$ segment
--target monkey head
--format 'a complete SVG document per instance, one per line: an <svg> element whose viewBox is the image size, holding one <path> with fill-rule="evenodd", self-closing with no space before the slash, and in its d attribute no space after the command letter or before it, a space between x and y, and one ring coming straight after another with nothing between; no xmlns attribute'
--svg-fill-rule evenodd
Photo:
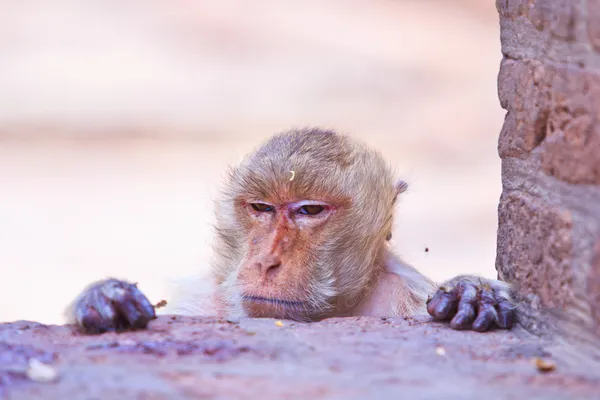
<svg viewBox="0 0 600 400"><path fill-rule="evenodd" d="M226 183L216 204L216 238L213 274L217 284L217 298L228 312L242 316L313 320L326 317L334 312L339 315L355 305L378 271L392 227L393 205L398 194L406 189L405 182L395 183L391 170L379 153L338 133L317 129L305 129L285 132L274 136L242 161L240 165L231 169Z"/></svg>

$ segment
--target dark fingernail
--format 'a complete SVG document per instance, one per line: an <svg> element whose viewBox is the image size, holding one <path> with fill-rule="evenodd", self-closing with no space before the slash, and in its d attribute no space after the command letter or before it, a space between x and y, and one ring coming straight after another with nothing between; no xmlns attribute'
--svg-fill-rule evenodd
<svg viewBox="0 0 600 400"><path fill-rule="evenodd" d="M446 288L442 288L437 291L433 297L427 305L427 310L430 315L437 319L446 320L452 317L456 313L457 295L455 290L446 291Z"/></svg>
<svg viewBox="0 0 600 400"><path fill-rule="evenodd" d="M514 312L511 310L507 311L502 311L498 313L498 326L503 329L511 329L513 325L514 319Z"/></svg>
<svg viewBox="0 0 600 400"><path fill-rule="evenodd" d="M136 305L136 307L142 314L146 318L155 318L155 308L145 296L141 292L137 291L138 292L134 294L132 302Z"/></svg>
<svg viewBox="0 0 600 400"><path fill-rule="evenodd" d="M456 315L451 322L451 327L458 330L467 329L471 324L475 316L474 310L472 309L467 309L459 310Z"/></svg>
<svg viewBox="0 0 600 400"><path fill-rule="evenodd" d="M156 318L155 307L147 301L139 303L138 308L142 313L145 318L149 318L152 319Z"/></svg>
<svg viewBox="0 0 600 400"><path fill-rule="evenodd" d="M490 321L489 321L484 318L479 320L476 320L472 325L472 329L475 331L479 332L483 332L487 331L490 325Z"/></svg>
<svg viewBox="0 0 600 400"><path fill-rule="evenodd" d="M484 312L479 314L479 315L473 323L472 328L474 331L481 332L487 331L490 327L493 320L489 314Z"/></svg>
<svg viewBox="0 0 600 400"><path fill-rule="evenodd" d="M116 304L120 315L128 322L130 326L134 328L139 329L145 328L147 323L147 319L143 317L141 312L137 310L134 303L130 301L124 301Z"/></svg>
<svg viewBox="0 0 600 400"><path fill-rule="evenodd" d="M441 299L434 311L434 316L439 319L447 319L449 316L452 310L453 305L452 302L448 301L448 299Z"/></svg>
<svg viewBox="0 0 600 400"><path fill-rule="evenodd" d="M457 320L456 318L452 320L450 324L451 328L455 330L465 330L469 328L470 324L465 321L461 319L459 319Z"/></svg>
<svg viewBox="0 0 600 400"><path fill-rule="evenodd" d="M449 294L444 294L439 301L435 307L433 315L438 319L444 319L444 320L452 318L456 312L456 305L457 301L455 296L449 296Z"/></svg>
<svg viewBox="0 0 600 400"><path fill-rule="evenodd" d="M428 301L426 304L427 308L426 306L428 312L430 315L435 317L435 310L440 300L439 296L435 296L432 298L428 299Z"/></svg>
<svg viewBox="0 0 600 400"><path fill-rule="evenodd" d="M496 307L498 316L498 320L497 322L498 326L504 329L511 329L513 325L514 321L516 317L516 312L511 302L507 299L501 299L498 303Z"/></svg>
<svg viewBox="0 0 600 400"><path fill-rule="evenodd" d="M93 309L87 309L82 315L78 316L78 324L80 330L87 334L98 334L106 332L108 329L99 313Z"/></svg>

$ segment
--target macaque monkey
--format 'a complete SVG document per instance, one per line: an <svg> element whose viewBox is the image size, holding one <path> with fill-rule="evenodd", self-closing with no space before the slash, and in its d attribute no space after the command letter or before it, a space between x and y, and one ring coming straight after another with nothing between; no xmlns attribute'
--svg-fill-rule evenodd
<svg viewBox="0 0 600 400"><path fill-rule="evenodd" d="M216 232L211 293L203 293L200 287L186 299L188 305L187 314L205 315L212 314L232 319L243 317L265 317L303 321L316 321L331 317L360 316L411 316L428 313L437 320L449 321L451 328L485 331L494 327L510 329L515 319L515 310L508 283L471 276L459 276L439 286L394 255L389 246L396 200L407 188L406 183L394 179L391 169L378 152L348 137L329 130L303 129L277 134L244 159L239 166L231 169L216 205ZM69 312L71 319L85 333L99 333L111 330L142 329L155 317L155 309L135 284L108 278L92 285L74 302Z"/></svg>

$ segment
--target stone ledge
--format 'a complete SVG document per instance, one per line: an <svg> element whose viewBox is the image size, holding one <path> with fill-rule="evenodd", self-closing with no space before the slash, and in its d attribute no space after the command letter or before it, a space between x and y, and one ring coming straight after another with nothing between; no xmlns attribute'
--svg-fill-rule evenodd
<svg viewBox="0 0 600 400"><path fill-rule="evenodd" d="M454 331L444 325L423 319L338 318L310 324L285 321L279 326L269 319L246 319L234 324L212 318L199 318L162 316L151 323L147 331L91 336L80 335L71 326L47 326L35 323L21 322L0 325L0 343L3 347L0 375L0 389L15 399L101 398L105 399L146 398L150 399L217 398L250 399L254 398L323 399L384 398L450 398L473 399L493 398L592 398L600 392L600 359L582 362L564 345L536 337L518 327L511 331L498 331L484 334ZM58 381L51 383L37 383L22 377L26 356L35 356L52 365L59 373ZM556 371L541 373L531 361L537 357L556 364Z"/></svg>

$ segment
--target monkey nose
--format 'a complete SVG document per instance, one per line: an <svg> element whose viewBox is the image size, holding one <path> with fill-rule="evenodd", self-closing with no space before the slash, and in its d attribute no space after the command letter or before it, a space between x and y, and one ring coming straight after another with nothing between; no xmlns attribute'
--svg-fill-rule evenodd
<svg viewBox="0 0 600 400"><path fill-rule="evenodd" d="M257 263L262 277L274 277L279 271L281 269L282 261L279 257L271 255L264 257Z"/></svg>

